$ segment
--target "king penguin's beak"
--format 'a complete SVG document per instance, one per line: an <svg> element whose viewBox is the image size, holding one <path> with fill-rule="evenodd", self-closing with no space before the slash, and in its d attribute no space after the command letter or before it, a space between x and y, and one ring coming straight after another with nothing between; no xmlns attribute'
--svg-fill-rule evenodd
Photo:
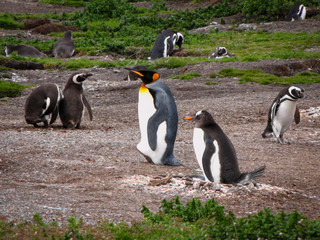
<svg viewBox="0 0 320 240"><path fill-rule="evenodd" d="M189 116L185 117L185 120L192 120L193 118L193 116Z"/></svg>

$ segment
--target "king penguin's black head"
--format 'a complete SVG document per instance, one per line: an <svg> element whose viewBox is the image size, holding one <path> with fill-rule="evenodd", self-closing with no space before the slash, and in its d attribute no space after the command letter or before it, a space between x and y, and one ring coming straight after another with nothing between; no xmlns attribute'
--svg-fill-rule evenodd
<svg viewBox="0 0 320 240"><path fill-rule="evenodd" d="M160 77L160 75L156 72L152 70L148 69L138 70L134 68L124 68L130 71L136 75L136 76L142 80L144 84L149 84L159 79Z"/></svg>
<svg viewBox="0 0 320 240"><path fill-rule="evenodd" d="M201 110L203 111L199 111L193 116L189 116L184 119L189 120L194 120L195 122L195 127L201 128L206 127L215 123L215 122L211 114L205 110Z"/></svg>

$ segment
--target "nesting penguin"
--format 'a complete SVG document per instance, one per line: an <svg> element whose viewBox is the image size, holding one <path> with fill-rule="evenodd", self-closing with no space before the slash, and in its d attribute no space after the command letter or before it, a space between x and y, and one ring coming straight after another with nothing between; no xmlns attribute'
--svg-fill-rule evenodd
<svg viewBox="0 0 320 240"><path fill-rule="evenodd" d="M61 99L62 95L60 88L55 84L51 83L47 83L41 85L32 91L28 97L25 104L25 119L28 124L33 124L36 128L38 123L43 122L45 128L49 126L47 125L54 123L57 117L58 113L58 106ZM49 121L50 119L50 123L48 123Z"/></svg>
<svg viewBox="0 0 320 240"><path fill-rule="evenodd" d="M90 73L75 73L70 76L67 82L63 91L63 97L60 102L59 107L59 112L60 118L64 128L80 128L80 125L84 110L84 106L87 108L91 122L93 118L91 107L85 96L82 85L84 80L93 75Z"/></svg>
<svg viewBox="0 0 320 240"><path fill-rule="evenodd" d="M306 11L307 11L306 7L303 4L299 3L295 3L290 9L287 15L287 21L304 20L306 16Z"/></svg>
<svg viewBox="0 0 320 240"><path fill-rule="evenodd" d="M53 53L56 58L67 58L72 57L75 51L75 45L74 41L72 37L72 32L70 29L69 31L65 32L63 37L56 42L53 46Z"/></svg>
<svg viewBox="0 0 320 240"><path fill-rule="evenodd" d="M193 143L194 149L198 163L205 176L206 181L218 183L237 184L243 185L248 184L255 179L261 176L265 169L265 165L251 172L245 173L240 173L236 153L233 144L217 123L214 120L210 113L204 110L198 112L193 116L189 116L184 119L189 120L194 119L195 125L193 137Z"/></svg>
<svg viewBox="0 0 320 240"><path fill-rule="evenodd" d="M174 49L174 45L176 45L181 49L184 42L184 40L183 35L179 32L167 29L162 32L159 35L156 40L153 46L150 59L152 60L160 58L166 58L172 55Z"/></svg>
<svg viewBox="0 0 320 240"><path fill-rule="evenodd" d="M179 165L179 161L174 156L173 150L177 132L178 124L178 116L176 104L172 94L169 88L162 80L157 72L148 69L144 70L136 70L133 68L125 68L128 70L137 75L141 79L143 83L140 88L139 93L138 106L139 124L141 136L141 140L137 146L138 151L145 157L148 162L161 165Z"/></svg>
<svg viewBox="0 0 320 240"><path fill-rule="evenodd" d="M267 126L264 131L262 135L263 138L270 137L272 136L276 137L278 142L282 144L287 143L283 139L283 134L288 130L292 123L294 119L297 125L300 121L300 115L299 111L297 107L297 100L304 97L305 90L301 87L293 85L283 88L273 101L269 109Z"/></svg>
<svg viewBox="0 0 320 240"><path fill-rule="evenodd" d="M10 56L12 52L16 52L18 56L25 57L25 58L29 57L36 58L47 58L47 55L39 51L39 50L32 46L28 45L18 45L6 44L5 49L4 47L4 52L7 57L11 57Z"/></svg>
<svg viewBox="0 0 320 240"><path fill-rule="evenodd" d="M209 57L207 58L212 59L210 58L220 59L225 57L229 57L227 58L234 56L234 54L230 54L225 47L219 47L215 49L215 51L210 52Z"/></svg>

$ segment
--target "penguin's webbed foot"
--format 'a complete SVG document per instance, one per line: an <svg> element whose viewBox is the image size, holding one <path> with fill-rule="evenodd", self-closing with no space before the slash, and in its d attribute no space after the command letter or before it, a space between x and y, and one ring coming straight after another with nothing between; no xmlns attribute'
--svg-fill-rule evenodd
<svg viewBox="0 0 320 240"><path fill-rule="evenodd" d="M277 142L281 144L285 144L290 145L290 142L288 141L284 141L283 136L279 136L277 139Z"/></svg>

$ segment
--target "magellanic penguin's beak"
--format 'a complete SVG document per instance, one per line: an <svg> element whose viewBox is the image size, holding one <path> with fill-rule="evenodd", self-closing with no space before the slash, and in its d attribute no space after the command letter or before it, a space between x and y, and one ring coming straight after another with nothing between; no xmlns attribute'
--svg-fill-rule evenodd
<svg viewBox="0 0 320 240"><path fill-rule="evenodd" d="M94 74L88 73L84 73L84 75L86 78L92 76Z"/></svg>
<svg viewBox="0 0 320 240"><path fill-rule="evenodd" d="M185 120L192 120L193 118L193 116L189 116L185 117Z"/></svg>

